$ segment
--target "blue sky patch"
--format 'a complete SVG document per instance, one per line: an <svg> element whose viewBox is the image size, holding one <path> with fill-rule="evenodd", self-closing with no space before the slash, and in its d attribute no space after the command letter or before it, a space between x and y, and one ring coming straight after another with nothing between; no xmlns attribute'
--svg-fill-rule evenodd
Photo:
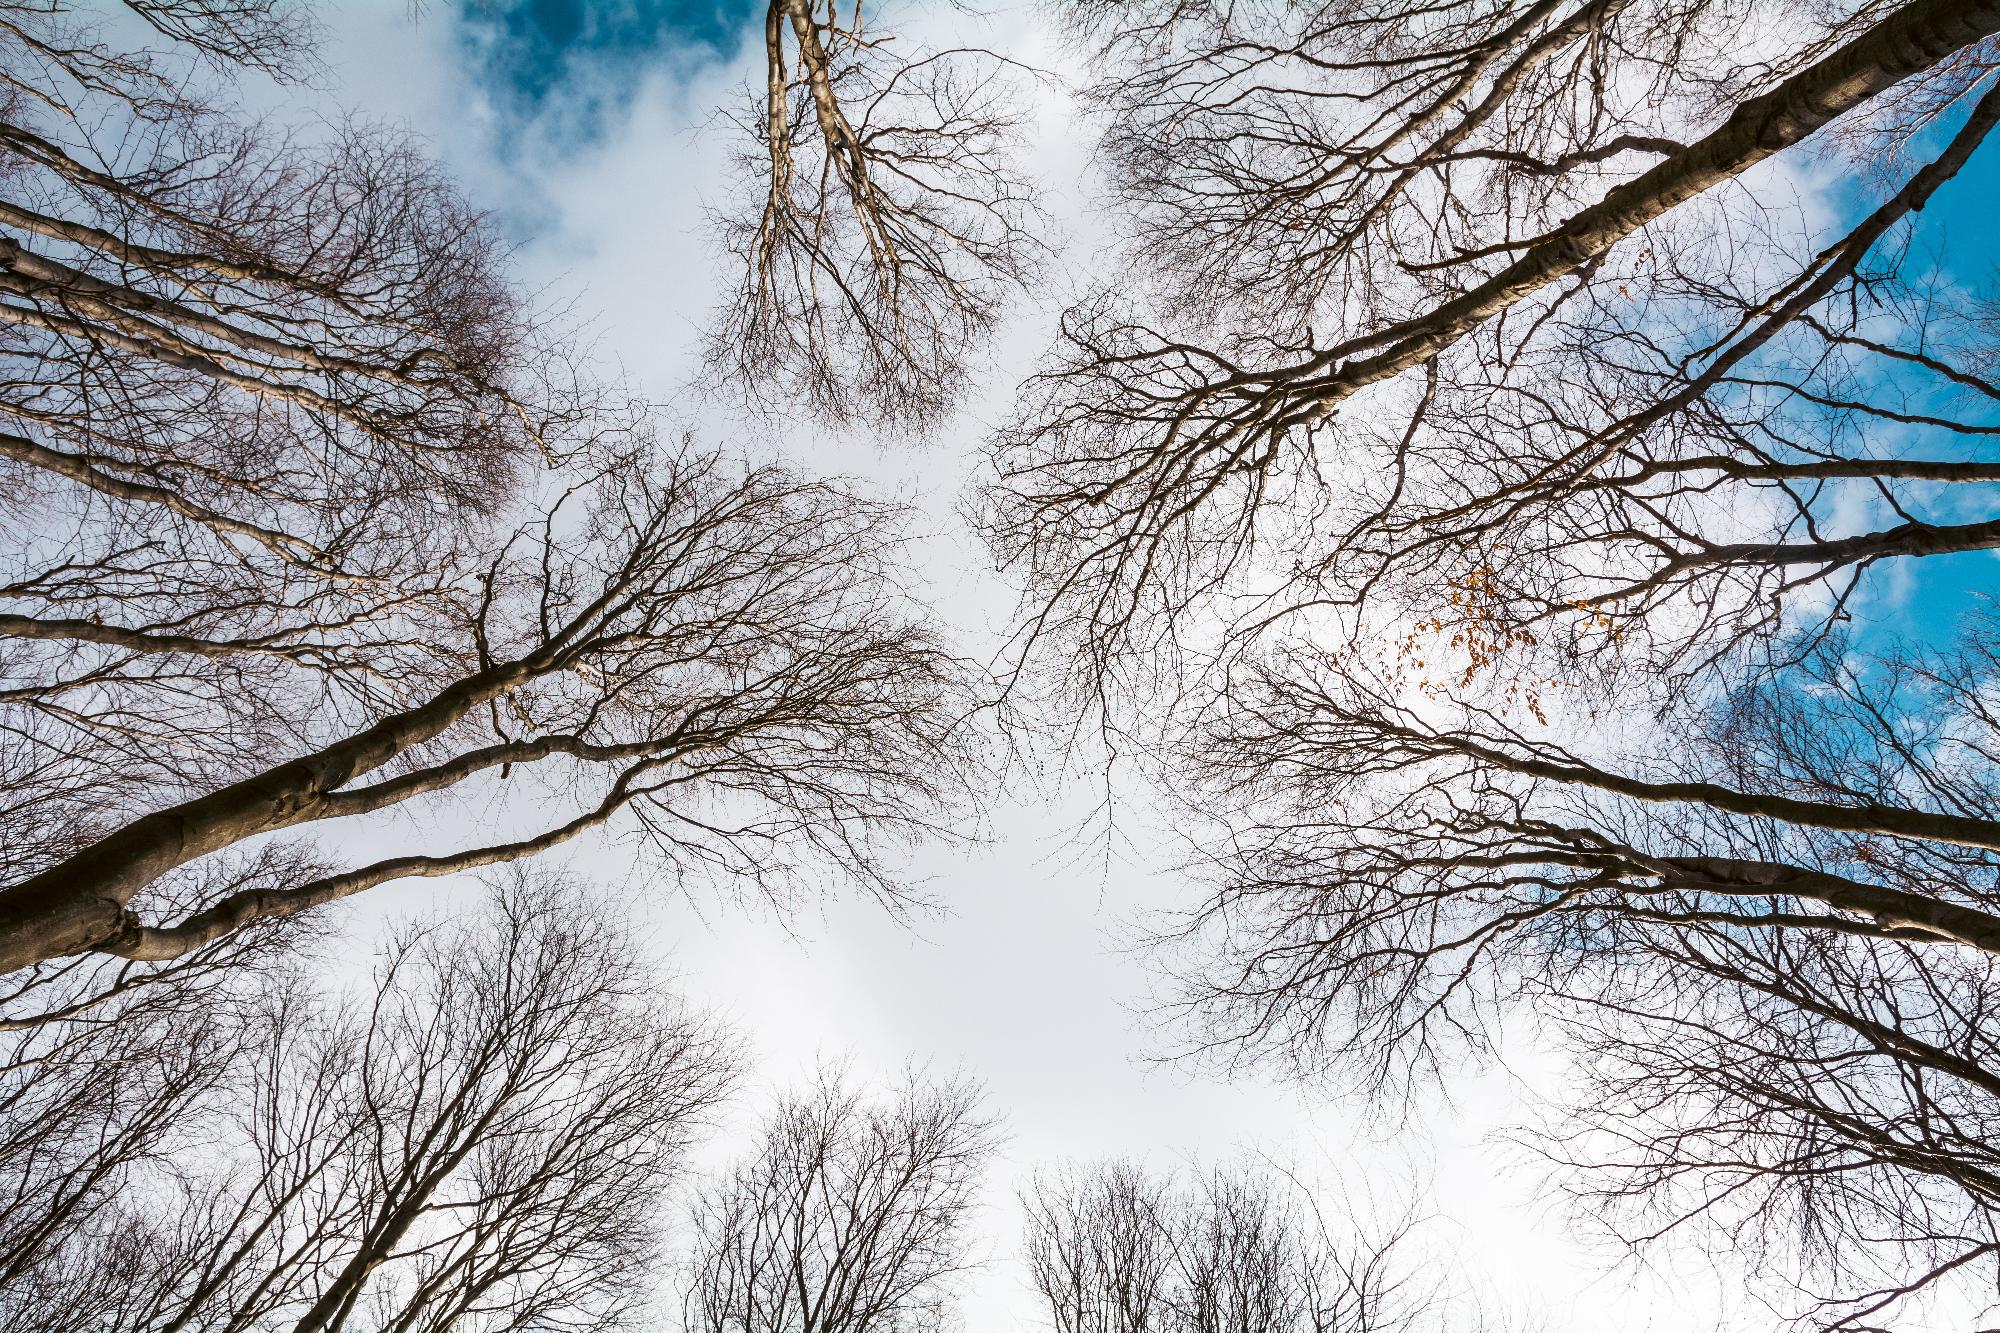
<svg viewBox="0 0 2000 1333"><path fill-rule="evenodd" d="M647 71L664 67L680 71L734 58L756 20L758 7L753 0L459 0L468 57L479 67L484 85L504 111L532 118L553 112L573 122L574 131L593 136L601 128L605 113L627 99Z"/></svg>
<svg viewBox="0 0 2000 1333"><path fill-rule="evenodd" d="M2000 586L2000 559L1989 550L1889 561L1867 575L1877 593L1859 615L1865 631L1941 643L1953 637L1969 611L1989 609ZM2000 287L2000 247L1996 247L1995 201L2000 201L2000 142L1989 137L1913 221L1915 248L1942 255L1947 276L1967 295ZM1929 506L1929 516L1942 522L1969 522L1991 516L2000 497L2000 486L1960 484L1931 490L1949 492L1944 504ZM1896 182L1935 153L1965 121L1963 109L1920 136ZM1925 451L1935 456L1991 457L1977 440L1946 440ZM2000 414L1959 401L1957 416L2000 426ZM1879 193L1853 189L1847 203L1854 214L1879 201Z"/></svg>

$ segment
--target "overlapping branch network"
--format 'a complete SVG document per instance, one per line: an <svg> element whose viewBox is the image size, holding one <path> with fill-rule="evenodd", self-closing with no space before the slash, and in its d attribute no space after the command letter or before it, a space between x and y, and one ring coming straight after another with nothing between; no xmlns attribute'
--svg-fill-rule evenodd
<svg viewBox="0 0 2000 1333"><path fill-rule="evenodd" d="M1153 315L1105 295L1072 309L1059 344L996 439L984 526L996 553L1029 583L1023 655L1099 678L1151 653L1162 636L1219 608L1236 642L1329 607L1421 602L1524 555L1533 600L1507 614L1529 622L1695 586L1733 609L1757 598L1715 592L1727 580L1810 583L1892 555L1991 544L1987 528L1933 521L1826 538L1835 502L1814 480L1874 484L1901 499L1912 482L1981 481L1950 448L1991 431L1990 331L1971 325L1936 358L1920 335L1857 307L1860 292L1893 280L1877 248L1965 163L1990 127L1995 101L1983 97L1955 139L1843 236L1753 274L1688 244L1694 216L1732 191L1743 173L1897 88L1907 110L1927 87L1933 114L1981 82L1987 63L1957 59L2000 22L1978 5L1859 7L1767 71L1706 57L1722 19L1671 5L1452 6L1401 15L1400 42L1362 59L1390 19L1330 7L1232 10L1231 20L1180 17L1106 48L1141 71L1114 66L1110 143L1149 137L1164 161L1187 128L1222 121L1231 164L1283 151L1315 165L1234 182L1198 157L1125 180L1136 278L1160 288ZM1936 456L1906 460L1807 422L1765 440L1760 422L1776 409L1839 402L1856 377L1887 419L1915 416L1949 442ZM1291 234L1291 209L1325 230L1327 299L1303 276L1282 318L1258 294L1257 266L1205 231L1195 199L1232 212L1227 230L1286 280L1314 273L1245 219ZM1717 487L1753 502L1778 491L1771 532L1733 540L1706 502ZM1237 130L1232 119L1258 106L1330 118L1321 131L1285 120ZM1434 78L1467 90L1415 114L1401 99ZM1670 119L1678 135L1633 147L1624 131L1648 120ZM1937 395L1912 408L1903 370L1938 375ZM1238 87L1218 71L1265 60L1287 64ZM1674 90L1692 82L1729 112L1687 110ZM1591 114L1531 115L1557 93ZM1118 100L1137 83L1174 111ZM1840 360L1876 360L1872 372L1841 376ZM1185 292L1222 305L1187 317ZM1178 225L1202 240L1161 251ZM1626 80L1658 95L1627 106ZM1314 187L1286 203L1294 175Z"/></svg>
<svg viewBox="0 0 2000 1333"><path fill-rule="evenodd" d="M1703 1235L1805 1292L1801 1327L1869 1329L1989 1280L1995 1262L1990 1028L2000 917L1991 622L1926 594L1933 557L1992 551L1999 398L1991 301L1921 218L1969 174L2000 114L1991 5L1746 6L1576 3L1070 7L1101 49L1098 113L1133 275L1118 295L1085 295L993 446L986 535L1027 586L1016 659L1179 783L1207 900L1160 931L1195 1047L1235 1057L1263 1049L1377 1095L1510 1047L1510 1034L1558 1036L1577 1085L1535 1144L1567 1167L1586 1212L1630 1243ZM1874 159L1862 182L1816 219L1797 206L1820 146ZM1880 627L1885 570L1909 576L1927 633L1898 645Z"/></svg>
<svg viewBox="0 0 2000 1333"><path fill-rule="evenodd" d="M300 143L188 93L202 81L164 56L117 53L60 6L0 10L14 95L0 126L0 455L11 512L0 557L1 970L56 967L79 951L160 963L217 945L234 932L400 878L439 875L528 856L615 821L641 834L676 875L717 868L763 889L810 865L852 866L877 893L898 898L878 853L925 826L964 771L962 675L896 587L896 512L846 489L660 440L642 412L590 377L565 330L512 291L493 232L407 142L359 127ZM462 846L343 864L305 836L330 820L382 820L475 788L508 809L511 828L474 831ZM204 13L248 43L264 29L211 8L182 7L178 23Z"/></svg>
<svg viewBox="0 0 2000 1333"><path fill-rule="evenodd" d="M393 932L363 985L328 985L299 967L240 967L205 982L159 983L117 1014L43 1025L12 1042L0 1083L0 1173L13 1204L0 1228L0 1309L12 1327L48 1333L90 1328L152 1333L191 1328L503 1330L525 1326L583 1328L632 1317L651 1296L645 1280L661 1246L656 1193L685 1170L685 1155L737 1074L720 1028L670 996L650 993L642 960L618 921L562 883L517 875L460 919L411 922Z"/></svg>

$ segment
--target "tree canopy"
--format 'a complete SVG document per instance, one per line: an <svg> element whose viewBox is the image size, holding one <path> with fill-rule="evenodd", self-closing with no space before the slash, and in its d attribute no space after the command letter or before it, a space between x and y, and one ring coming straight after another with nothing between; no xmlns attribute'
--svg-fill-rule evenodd
<svg viewBox="0 0 2000 1333"><path fill-rule="evenodd" d="M2000 305L1990 231L1939 225L2000 151L2000 0L1048 0L1018 50L965 10L774 0L744 18L751 77L711 124L731 158L705 195L714 293L691 380L789 458L687 429L594 355L587 329L522 283L507 237L413 135L350 118L301 127L244 110L240 90L314 84L317 20L284 0L0 0L0 1314L36 1331L606 1329L650 1317L719 1333L923 1333L952 1324L1004 1118L969 1074L775 1089L749 1148L713 1172L689 1160L745 1071L728 1034L653 976L618 894L562 873L558 848L617 837L641 902L661 883L766 898L829 877L896 909L919 897L902 858L919 841L962 838L1036 762L1157 792L1185 896L1141 926L1168 993L1157 1027L1188 1062L1260 1068L1389 1114L1527 1046L1559 1072L1520 1139L1579 1220L1635 1251L1705 1245L1798 1328L1863 1331L1994 1304L2000 1269L2000 618L1985 593L2000 537ZM1407 1258L1417 1214L1372 1234L1278 1170L1157 1167L1120 1157L1045 1166L1019 1192L1027 1289L1061 1333L1388 1333L1474 1318ZM824 476L811 442L828 432L963 448L963 521L1019 605L988 645L946 630L910 552L921 519L865 482ZM478 872L483 907L384 926L342 974L338 903L391 884ZM1031 171L1038 110L1092 151L1081 204ZM1047 336L1036 363L1008 380L1008 343ZM1063 215L1088 213L1091 252L1069 247Z"/></svg>

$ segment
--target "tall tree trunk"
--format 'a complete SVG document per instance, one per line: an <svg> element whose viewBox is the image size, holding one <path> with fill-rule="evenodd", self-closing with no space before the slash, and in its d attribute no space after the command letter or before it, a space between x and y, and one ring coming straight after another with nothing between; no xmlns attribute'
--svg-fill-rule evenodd
<svg viewBox="0 0 2000 1333"><path fill-rule="evenodd" d="M441 733L470 710L515 686L533 672L525 663L506 663L463 679L423 705L392 716L338 743L211 792L134 820L46 870L0 891L0 973L92 948L115 939L131 926L126 907L142 889L173 869L245 839L304 821L324 796Z"/></svg>

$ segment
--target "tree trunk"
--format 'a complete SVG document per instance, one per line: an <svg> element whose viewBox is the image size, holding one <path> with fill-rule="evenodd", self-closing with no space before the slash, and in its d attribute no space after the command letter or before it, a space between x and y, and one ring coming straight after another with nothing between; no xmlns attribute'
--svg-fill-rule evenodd
<svg viewBox="0 0 2000 1333"><path fill-rule="evenodd" d="M464 679L420 707L402 712L314 754L283 763L254 776L132 821L53 866L0 892L0 974L55 957L84 951L115 939L133 926L126 907L142 889L173 869L255 835L301 823L325 795L442 732L471 709L513 687L531 673L523 663L507 663Z"/></svg>

